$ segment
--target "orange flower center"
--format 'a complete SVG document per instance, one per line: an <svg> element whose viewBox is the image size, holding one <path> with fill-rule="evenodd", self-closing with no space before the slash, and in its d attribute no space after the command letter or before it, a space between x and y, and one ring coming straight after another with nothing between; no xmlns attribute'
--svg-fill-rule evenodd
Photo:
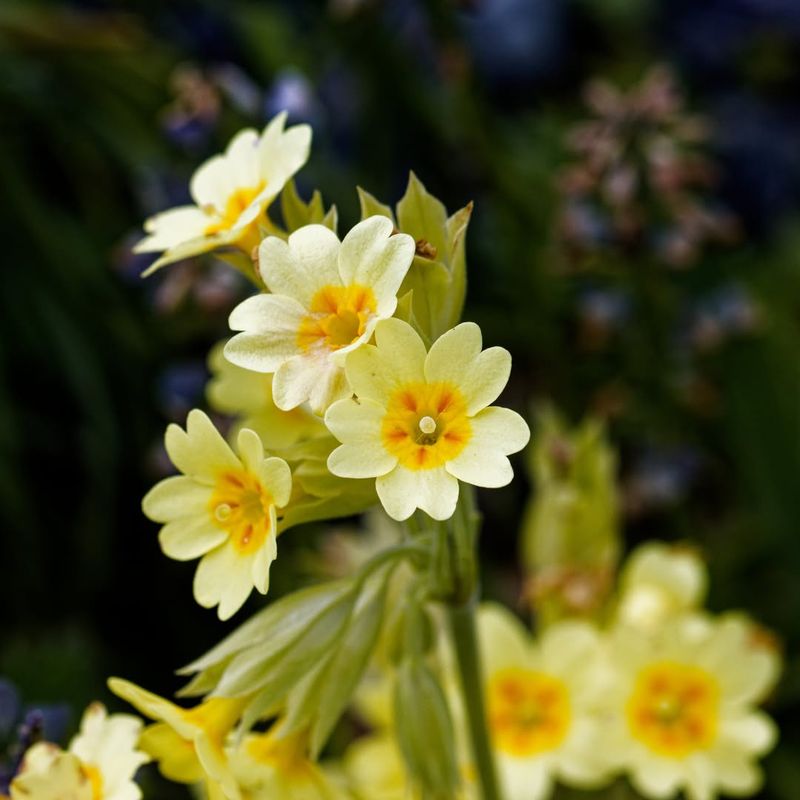
<svg viewBox="0 0 800 800"><path fill-rule="evenodd" d="M510 668L497 672L489 682L487 702L488 723L495 745L502 751L517 757L530 756L557 748L566 737L571 722L571 710L567 688L563 682L547 674L528 669Z"/></svg>
<svg viewBox="0 0 800 800"><path fill-rule="evenodd" d="M103 778L99 769L93 765L87 764L81 764L81 770L89 782L92 793L92 800L102 800L103 796Z"/></svg>
<svg viewBox="0 0 800 800"><path fill-rule="evenodd" d="M419 382L404 385L395 391L389 399L381 430L383 444L386 450L397 457L401 465L416 470L436 468L456 457L465 447L471 436L471 427L466 411L466 404L460 390L448 381L431 383Z"/></svg>
<svg viewBox="0 0 800 800"><path fill-rule="evenodd" d="M231 229L235 226L243 212L249 207L252 202L264 188L263 182L253 187L239 188L229 196L222 214L214 208L211 212L216 219L208 225L204 231L205 235L214 235Z"/></svg>
<svg viewBox="0 0 800 800"><path fill-rule="evenodd" d="M302 319L297 337L298 345L303 351L319 348L334 351L350 344L364 334L367 323L376 310L376 301L371 288L356 284L348 286L325 286L313 296L310 306L310 313Z"/></svg>
<svg viewBox="0 0 800 800"><path fill-rule="evenodd" d="M230 536L229 541L240 554L248 554L257 551L263 544L271 530L270 508L274 503L272 496L261 484L257 478L245 470L236 470L220 474L209 502L208 509L214 523L228 532Z"/></svg>
<svg viewBox="0 0 800 800"><path fill-rule="evenodd" d="M631 734L654 752L663 756L679 758L709 747L716 737L719 703L719 688L715 679L705 671L693 666L665 661L649 666L638 675L633 692L626 705L626 717Z"/></svg>

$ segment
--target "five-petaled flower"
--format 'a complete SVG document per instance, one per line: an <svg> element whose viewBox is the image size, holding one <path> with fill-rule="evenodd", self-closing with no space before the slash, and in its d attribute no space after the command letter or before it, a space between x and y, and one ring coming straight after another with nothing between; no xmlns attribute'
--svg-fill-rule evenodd
<svg viewBox="0 0 800 800"><path fill-rule="evenodd" d="M264 595L268 590L270 565L277 555L277 509L285 506L290 499L292 479L290 468L284 460L265 456L261 440L253 430L243 429L237 434L238 457L202 411L194 410L188 415L186 431L174 424L168 427L165 438L167 453L182 475L166 478L153 487L143 500L143 511L154 521L164 523L158 538L165 555L178 560L190 560L202 556L195 575L194 594L198 603L207 608L218 605L219 619L227 619L241 607L254 587Z"/></svg>
<svg viewBox="0 0 800 800"><path fill-rule="evenodd" d="M459 493L459 480L483 487L498 487L508 484L514 475L507 456L522 449L529 440L529 429L522 417L512 410L488 405L498 397L509 377L512 358L504 348L493 347L483 351L479 326L464 322L438 338L427 354L422 340L410 325L396 318L379 323L375 331L376 344L364 346L347 356L346 375L356 397L339 401L329 408L324 422L342 444L329 455L328 466L333 474L353 478L375 477L378 495L387 513L396 520L405 520L419 507L436 520L448 519L455 511Z"/></svg>

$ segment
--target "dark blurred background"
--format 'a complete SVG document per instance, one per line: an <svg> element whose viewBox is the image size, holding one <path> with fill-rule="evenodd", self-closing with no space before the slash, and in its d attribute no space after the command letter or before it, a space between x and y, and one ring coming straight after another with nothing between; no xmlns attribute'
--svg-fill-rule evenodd
<svg viewBox="0 0 800 800"><path fill-rule="evenodd" d="M627 543L654 538L697 541L710 561L712 609L745 608L778 634L786 651L787 672L770 709L783 729L781 745L767 760L766 799L796 800L800 777L800 6L797 0L329 0L325 2L149 2L4 0L0 7L0 221L4 282L0 300L0 670L27 704L66 704L74 722L89 699L109 699L104 677L119 673L164 694L177 688L171 673L229 630L191 599L192 566L169 561L158 552L156 529L140 512L140 497L166 470L161 444L164 426L202 403L206 351L226 333L226 313L246 289L225 266L211 260L169 267L145 282L138 275L148 262L129 253L146 215L186 201L190 173L244 125L260 127L281 108L315 128L312 158L297 180L303 195L318 187L340 210L340 232L357 222L356 183L392 205L402 194L410 167L451 211L476 201L468 239L468 316L481 324L486 342L509 347L516 361L508 402L521 410L548 399L576 422L588 412L603 416L619 452ZM512 487L481 496L486 519L483 549L487 593L516 606L520 595L517 542L520 514L530 489L522 471ZM318 529L287 534L273 579L276 594L303 579Z"/></svg>

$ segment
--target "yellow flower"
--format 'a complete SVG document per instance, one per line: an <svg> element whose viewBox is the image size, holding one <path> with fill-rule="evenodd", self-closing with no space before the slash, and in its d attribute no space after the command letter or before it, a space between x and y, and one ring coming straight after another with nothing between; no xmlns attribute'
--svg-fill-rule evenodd
<svg viewBox="0 0 800 800"><path fill-rule="evenodd" d="M193 708L187 709L178 706L127 681L112 677L108 682L111 690L157 723L146 728L140 738L140 747L158 762L161 773L170 780L181 783L195 783L205 780L213 787L218 788L230 800L240 800L239 788L231 772L225 748L226 740L250 698L232 698L214 697Z"/></svg>
<svg viewBox="0 0 800 800"><path fill-rule="evenodd" d="M697 552L685 546L675 546L655 541L642 544L628 558L620 578L620 596L617 612L618 622L648 631L656 631L670 618L697 607L702 603L706 593L708 577L705 567Z"/></svg>
<svg viewBox="0 0 800 800"><path fill-rule="evenodd" d="M326 430L319 418L306 407L301 406L285 412L275 405L272 394L272 375L256 372L237 366L226 359L223 354L224 343L219 343L209 354L209 365L212 375L206 389L209 405L218 412L239 417L234 434L241 428L249 428L259 435L266 447L276 449L287 447L300 440L326 434Z"/></svg>
<svg viewBox="0 0 800 800"><path fill-rule="evenodd" d="M204 413L195 409L188 416L186 432L175 424L168 426L165 438L166 448L171 460L184 475L170 477L155 485L143 500L143 511L153 521L165 523L158 537L165 555L178 560L190 560L202 556L194 578L194 597L201 606L208 608L218 605L219 619L228 619L241 607L254 587L263 594L268 591L270 566L277 553L277 509L287 505L291 491L291 472L286 462L278 458L265 458L263 446L257 434L249 429L240 430L237 457Z"/></svg>
<svg viewBox="0 0 800 800"><path fill-rule="evenodd" d="M224 154L212 157L197 169L190 182L190 192L195 205L181 206L156 215L145 222L146 237L133 248L137 252L165 252L144 274L148 274L164 265L222 247L233 246L241 250L248 256L260 240L259 221L266 209L287 182L307 161L311 139L311 129L306 125L300 125L284 130L286 112L276 115L260 135L253 129L241 130L231 141Z"/></svg>
<svg viewBox="0 0 800 800"><path fill-rule="evenodd" d="M347 356L347 378L357 397L333 403L324 418L329 429L342 443L327 460L331 473L348 478L376 477L377 493L388 515L397 520L405 520L419 507L438 521L451 517L455 509L459 492L458 479L484 488L507 485L514 476L507 455L522 449L530 438L527 424L516 412L500 407L486 407L498 397L508 379L512 359L507 351L496 346L483 351L479 326L465 322L440 337L427 354L422 340L410 325L395 318L379 323L375 331L376 345L367 345Z"/></svg>
<svg viewBox="0 0 800 800"><path fill-rule="evenodd" d="M66 753L55 745L45 742L38 743L26 752L20 772L11 785L11 800L130 800L139 800L143 795L133 779L138 768L149 760L148 754L136 749L142 726L141 720L130 715L118 714L108 716L105 707L99 703L94 703L85 710L79 733L72 740Z"/></svg>
<svg viewBox="0 0 800 800"><path fill-rule="evenodd" d="M276 237L269 237L262 242L259 252L259 267L264 282L272 293L247 298L230 315L230 328L242 332L232 338L225 349L225 356L235 364L258 372L275 373L272 386L275 403L280 409L289 410L309 401L314 412L321 415L332 401L350 393L343 371L345 356L371 339L377 321L392 316L397 306L397 292L413 258L415 241L405 234L392 235L392 222L376 215L356 225L341 242L333 232L320 225L308 225L294 232L286 242Z"/></svg>
<svg viewBox="0 0 800 800"><path fill-rule="evenodd" d="M720 792L744 797L757 792L763 778L755 760L772 748L778 733L770 717L754 709L775 683L779 670L778 655L760 644L753 625L742 617L730 615L715 621L701 614L688 614L670 620L655 638L630 627L619 627L609 649L616 685L607 695L608 713L603 745L613 765L627 772L635 789L647 798L669 798L683 790L689 800L711 800Z"/></svg>
<svg viewBox="0 0 800 800"><path fill-rule="evenodd" d="M595 708L604 690L605 673L598 667L602 650L600 637L592 625L579 621L562 621L549 626L536 643L517 619L500 605L486 604L480 608L478 619L479 643L484 672L487 719L500 779L506 800L536 800L550 796L555 780L585 788L597 787L606 780L607 770L597 757L602 732L595 715Z"/></svg>
<svg viewBox="0 0 800 800"><path fill-rule="evenodd" d="M306 739L304 733L284 735L278 725L273 725L266 733L248 735L230 756L232 769L242 790L243 800L334 800L341 800L347 796L323 768L307 758Z"/></svg>

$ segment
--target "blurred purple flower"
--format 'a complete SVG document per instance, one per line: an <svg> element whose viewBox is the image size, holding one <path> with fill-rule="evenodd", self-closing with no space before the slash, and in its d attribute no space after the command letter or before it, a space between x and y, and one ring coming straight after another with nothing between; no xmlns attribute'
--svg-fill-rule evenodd
<svg viewBox="0 0 800 800"><path fill-rule="evenodd" d="M306 122L318 127L320 122L321 110L313 86L307 77L297 69L289 68L278 73L266 93L264 100L264 107L265 117L270 118L284 110L288 112L290 122L295 123Z"/></svg>

